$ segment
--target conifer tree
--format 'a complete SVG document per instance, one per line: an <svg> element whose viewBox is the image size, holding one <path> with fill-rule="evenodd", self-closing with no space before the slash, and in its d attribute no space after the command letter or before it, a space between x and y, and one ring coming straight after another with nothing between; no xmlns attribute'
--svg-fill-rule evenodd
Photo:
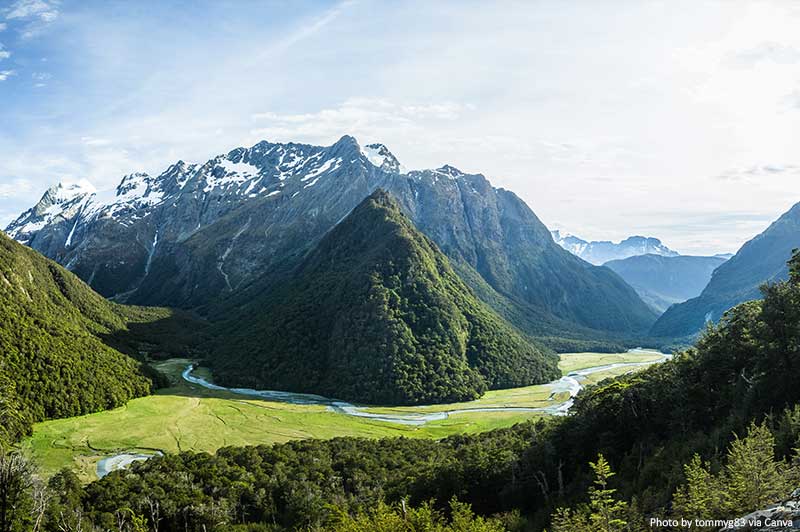
<svg viewBox="0 0 800 532"><path fill-rule="evenodd" d="M601 532L616 532L624 529L627 523L624 518L627 508L626 502L615 499L616 489L609 488L608 482L615 474L602 454L598 454L598 461L589 464L595 474L594 486L590 487L589 492L591 514L590 518L594 530Z"/></svg>
<svg viewBox="0 0 800 532"><path fill-rule="evenodd" d="M729 447L725 469L726 496L731 510L745 512L760 508L778 499L787 493L789 487L784 476L786 463L775 461L774 450L775 442L772 434L765 424L758 425L751 423L746 438L736 437Z"/></svg>

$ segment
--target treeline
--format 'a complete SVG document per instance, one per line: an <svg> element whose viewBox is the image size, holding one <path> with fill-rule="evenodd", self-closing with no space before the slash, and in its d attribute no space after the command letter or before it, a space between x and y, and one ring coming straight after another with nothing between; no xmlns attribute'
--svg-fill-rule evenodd
<svg viewBox="0 0 800 532"><path fill-rule="evenodd" d="M298 529L369 530L367 523L391 522L409 511L423 522L430 517L433 530L451 530L446 526L465 520L478 528L458 528L452 530L502 530L525 521L514 511L485 520L467 516L473 511L481 514L505 504L508 480L513 477L516 462L542 425L530 423L474 436L457 436L438 441L397 438L377 440L350 438L298 441L272 446L224 448L213 456L205 453L183 453L154 458L127 471L117 471L83 488L70 470L63 471L50 479L45 513L40 530L78 530L79 522L83 530L118 530L120 519L128 524L122 530L135 530L134 519L143 523L147 530L169 531L238 530L293 530ZM31 488L23 492L15 516L18 529L27 530L36 519L37 491ZM462 505L452 506L453 499L476 500L469 511Z"/></svg>
<svg viewBox="0 0 800 532"><path fill-rule="evenodd" d="M764 301L746 303L729 312L718 326L710 327L696 347L677 355L673 360L638 373L609 380L578 395L573 416L531 422L482 434L447 438L439 442L402 439L370 440L343 438L326 441L303 441L271 446L221 449L216 455L184 453L154 459L71 491L62 513L106 529L125 523L127 530L175 530L287 530L341 526L340 530L359 530L415 512L436 512L439 526L453 526L459 514L450 504L453 499L470 505L470 520L478 526L517 530L636 531L649 516L737 517L785 495L798 478L796 451L800 434L800 393L795 376L800 357L800 258L793 258L789 281L764 287ZM66 471L54 479L54 493L69 483Z"/></svg>

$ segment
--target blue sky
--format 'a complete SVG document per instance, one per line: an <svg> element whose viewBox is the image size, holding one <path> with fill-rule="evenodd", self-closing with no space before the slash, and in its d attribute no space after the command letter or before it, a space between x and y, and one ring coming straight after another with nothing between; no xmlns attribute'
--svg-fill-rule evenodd
<svg viewBox="0 0 800 532"><path fill-rule="evenodd" d="M496 185L518 192L546 224L592 239L619 239L631 234L652 234L685 254L733 251L800 199L800 6L796 1L604 0L501 2L385 2L358 0L340 2L0 0L0 226L34 203L50 184L87 178L99 189L114 187L123 174L135 171L158 173L175 160L198 161L262 139L328 144L349 133L363 142L384 142L408 168L436 167L447 162L466 171L482 172Z"/></svg>

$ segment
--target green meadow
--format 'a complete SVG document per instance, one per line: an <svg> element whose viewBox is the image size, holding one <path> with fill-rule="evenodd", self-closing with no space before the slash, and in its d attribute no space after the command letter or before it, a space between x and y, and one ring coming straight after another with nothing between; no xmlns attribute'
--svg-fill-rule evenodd
<svg viewBox="0 0 800 532"><path fill-rule="evenodd" d="M173 359L158 364L158 369L169 376L172 386L151 396L135 399L118 409L77 417L36 423L33 435L23 443L40 467L43 475L48 476L65 467L73 468L85 482L95 479L97 462L102 458L122 452L145 452L214 451L225 446L270 444L297 439L351 436L372 438L396 436L427 438L441 438L452 434L478 432L512 425L543 413L519 411L471 412L452 414L447 418L413 426L349 416L330 411L323 405L296 405L243 396L224 391L211 390L183 381L181 373L191 361L184 359ZM454 404L413 407L372 407L364 410L376 413L429 413L460 409L551 406L570 398L567 392L556 394L549 401L552 391L550 384L492 391L475 401ZM560 366L564 374L581 369L616 363L658 361L661 355L646 351L618 354L580 353L561 355ZM585 382L589 384L638 368L625 367L607 370L590 375Z"/></svg>

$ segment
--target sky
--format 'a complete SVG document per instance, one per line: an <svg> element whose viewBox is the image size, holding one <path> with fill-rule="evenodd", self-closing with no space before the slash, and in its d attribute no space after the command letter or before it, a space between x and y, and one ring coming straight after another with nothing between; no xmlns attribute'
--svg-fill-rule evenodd
<svg viewBox="0 0 800 532"><path fill-rule="evenodd" d="M99 189L113 188L124 174L142 170L155 175L179 159L194 163L263 140L330 144L349 133L362 143L383 142L408 169L432 168L447 164L486 176L494 185L517 192L549 228L565 230L588 240L619 240L633 234L654 236L685 255L734 252L800 199L800 2L733 0L563 0L511 2L347 0L343 1L155 0L0 0L0 228L36 202L51 184L87 179Z"/></svg>

